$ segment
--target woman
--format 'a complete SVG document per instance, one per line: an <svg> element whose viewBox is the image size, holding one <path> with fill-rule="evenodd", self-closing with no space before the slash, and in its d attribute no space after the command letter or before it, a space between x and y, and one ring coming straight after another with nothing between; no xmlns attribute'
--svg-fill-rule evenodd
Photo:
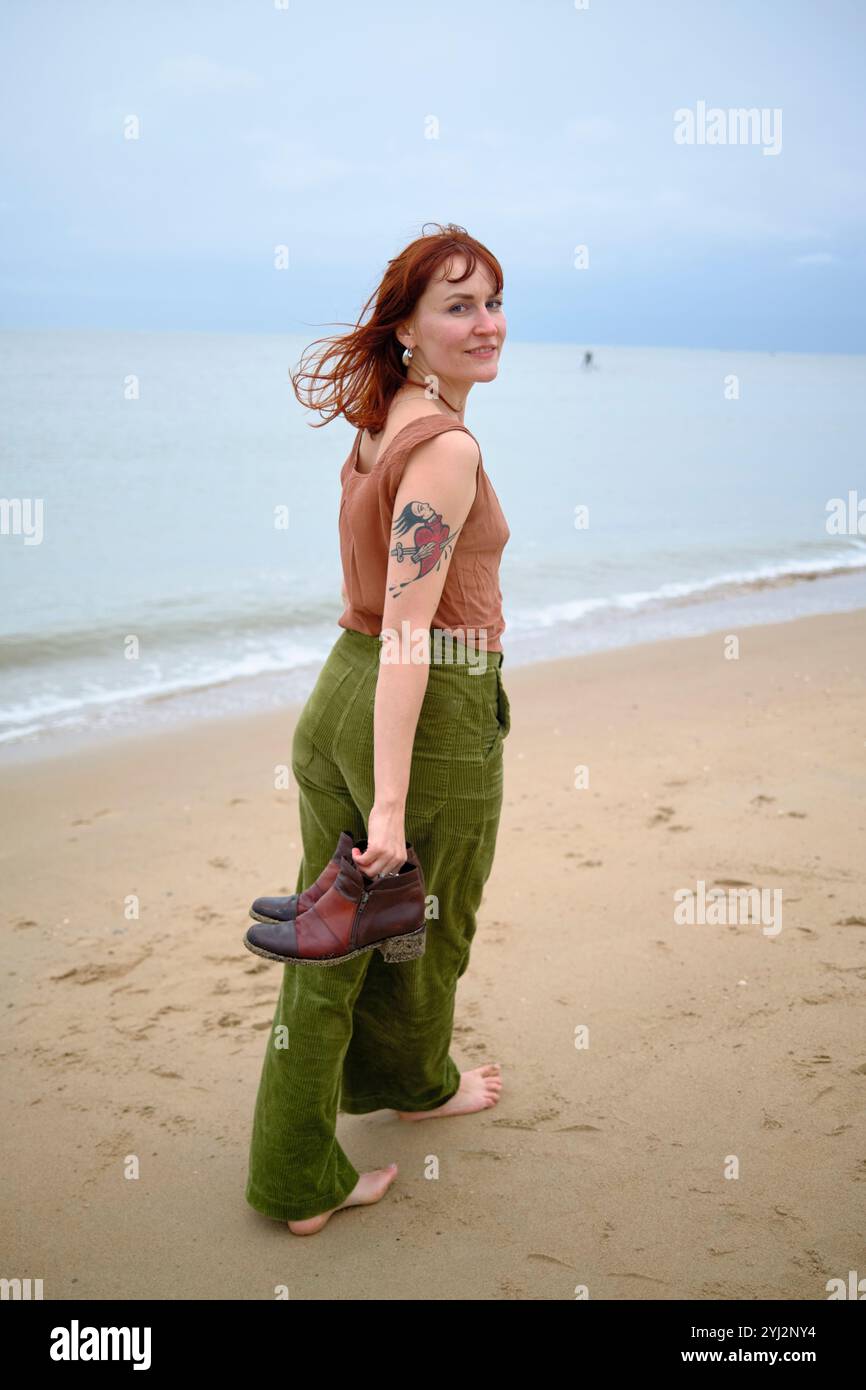
<svg viewBox="0 0 866 1390"><path fill-rule="evenodd" d="M360 1174L334 1137L338 1110L355 1115L392 1107L406 1121L471 1113L497 1104L502 1085L498 1063L461 1072L449 1055L457 981L467 968L483 887L491 871L503 793L502 742L511 724L501 676L503 619L497 569L509 529L462 414L472 385L494 380L506 332L499 261L461 228L450 225L414 241L387 266L369 323L330 343L311 373L291 376L297 397L331 419L343 414L358 431L341 473L340 537L346 607L338 623L343 628L296 726L292 751L303 846L296 896L256 900L246 941L250 948L286 964L256 1103L246 1199L258 1212L287 1222L294 1234L314 1234L337 1209L379 1201L396 1174L397 1164ZM378 902L365 943L345 926Z"/></svg>

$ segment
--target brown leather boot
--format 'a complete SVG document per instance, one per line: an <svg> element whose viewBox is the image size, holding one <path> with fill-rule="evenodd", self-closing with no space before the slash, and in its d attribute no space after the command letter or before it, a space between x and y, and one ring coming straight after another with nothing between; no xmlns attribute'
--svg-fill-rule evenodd
<svg viewBox="0 0 866 1390"><path fill-rule="evenodd" d="M334 965L375 949L380 950L386 962L395 963L423 955L426 946L425 887L421 866L413 851L396 874L388 877L370 878L356 867L350 856L342 858L334 884L311 907L285 922L249 926L243 942L255 954L284 963Z"/></svg>
<svg viewBox="0 0 866 1390"><path fill-rule="evenodd" d="M351 851L355 844L354 838L350 832L343 830L340 835L335 851L325 868L314 883L300 894L294 894L287 897L258 897L250 907L250 916L257 921L265 923L290 921L315 903L331 886L335 880L343 857L351 858Z"/></svg>

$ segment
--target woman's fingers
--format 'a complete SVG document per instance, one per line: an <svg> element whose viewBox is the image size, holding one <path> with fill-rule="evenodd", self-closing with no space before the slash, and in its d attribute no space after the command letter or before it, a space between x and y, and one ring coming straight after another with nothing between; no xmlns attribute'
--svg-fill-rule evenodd
<svg viewBox="0 0 866 1390"><path fill-rule="evenodd" d="M379 856L375 853L368 850L361 854L357 849L353 849L353 859L357 868L361 870L367 875L372 877L380 872L379 866Z"/></svg>
<svg viewBox="0 0 866 1390"><path fill-rule="evenodd" d="M369 877L396 872L403 860L395 863L392 859L382 858L378 853L368 850L361 854L357 849L353 849L353 860L356 866Z"/></svg>

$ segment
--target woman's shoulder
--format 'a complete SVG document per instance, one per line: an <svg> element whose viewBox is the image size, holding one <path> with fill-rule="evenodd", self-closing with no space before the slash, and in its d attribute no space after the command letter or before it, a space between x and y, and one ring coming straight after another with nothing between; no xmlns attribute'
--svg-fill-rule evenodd
<svg viewBox="0 0 866 1390"><path fill-rule="evenodd" d="M459 452L472 451L478 454L476 461L480 461L481 451L479 443L468 427L452 417L446 416L433 405L416 401L401 410L394 408L380 434L371 436L367 430L362 431L359 447L362 462L370 472L382 465L389 467L405 459L419 445L437 440L450 441L444 446Z"/></svg>
<svg viewBox="0 0 866 1390"><path fill-rule="evenodd" d="M402 401L394 401L389 407L383 427L377 434L373 435L367 429L363 433L377 445L417 420L439 417L443 414L433 402L415 397Z"/></svg>

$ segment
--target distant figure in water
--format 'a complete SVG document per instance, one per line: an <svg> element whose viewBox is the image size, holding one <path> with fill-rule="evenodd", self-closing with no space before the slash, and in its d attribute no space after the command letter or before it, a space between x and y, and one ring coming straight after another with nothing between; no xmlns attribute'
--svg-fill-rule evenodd
<svg viewBox="0 0 866 1390"><path fill-rule="evenodd" d="M592 367L592 363L593 355L591 350L586 350L584 354L583 366L586 370Z"/></svg>

